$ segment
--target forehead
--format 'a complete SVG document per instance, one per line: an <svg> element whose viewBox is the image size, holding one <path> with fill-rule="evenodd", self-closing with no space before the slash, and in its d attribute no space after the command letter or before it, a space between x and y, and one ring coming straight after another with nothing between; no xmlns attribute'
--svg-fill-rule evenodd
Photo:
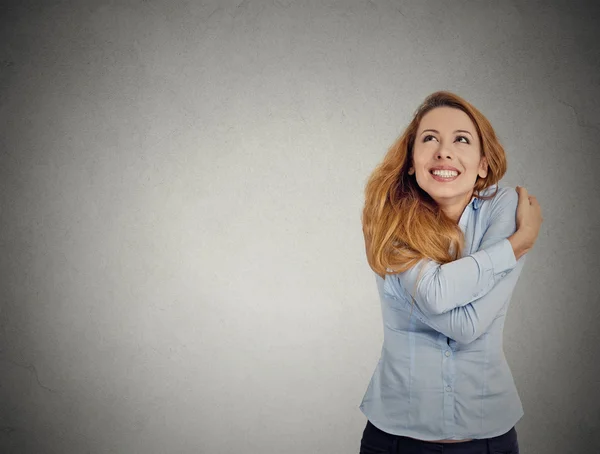
<svg viewBox="0 0 600 454"><path fill-rule="evenodd" d="M441 132L444 130L450 130L450 132L459 129L467 130L473 133L475 132L475 125L467 114L459 109L445 106L435 108L425 114L421 120L418 131L422 131L425 129L435 129Z"/></svg>

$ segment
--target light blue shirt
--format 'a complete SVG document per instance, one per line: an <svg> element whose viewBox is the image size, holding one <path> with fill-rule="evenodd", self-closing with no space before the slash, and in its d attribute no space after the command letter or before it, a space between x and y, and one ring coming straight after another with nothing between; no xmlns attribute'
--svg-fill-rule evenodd
<svg viewBox="0 0 600 454"><path fill-rule="evenodd" d="M465 242L462 258L443 265L431 260L423 260L408 271L383 278L375 274L380 299L384 331L384 339L380 358L359 408L373 425L388 433L425 440L487 438L503 434L510 430L524 414L512 375L503 351L503 330L510 299L525 262L525 254L517 261L508 238L516 231L516 213L518 194L514 188L500 187L496 196L489 201L473 197L461 215L459 225L464 234ZM496 185L484 191L484 195L493 194ZM416 302L411 305L411 294ZM419 272L421 276L415 289Z"/></svg>

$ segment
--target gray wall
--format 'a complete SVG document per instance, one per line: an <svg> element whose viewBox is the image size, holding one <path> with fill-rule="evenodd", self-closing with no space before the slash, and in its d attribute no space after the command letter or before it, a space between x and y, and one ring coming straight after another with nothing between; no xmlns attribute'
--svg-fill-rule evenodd
<svg viewBox="0 0 600 454"><path fill-rule="evenodd" d="M523 454L600 452L600 425L597 362L600 354L599 315L599 85L598 8L575 2L390 1L290 1L187 2L131 1L34 1L3 3L0 15L0 451L10 453L355 453L366 421L358 407L379 356L382 339L381 317L374 276L365 259L360 219L365 180L427 94L444 88L471 100L490 119L508 153L509 170L502 184L524 186L541 201L545 223L515 292L505 331L505 350L526 412L517 429Z"/></svg>

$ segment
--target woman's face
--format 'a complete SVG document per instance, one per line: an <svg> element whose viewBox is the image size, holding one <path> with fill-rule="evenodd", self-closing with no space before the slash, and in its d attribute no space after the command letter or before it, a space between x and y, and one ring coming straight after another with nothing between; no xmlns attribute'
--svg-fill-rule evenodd
<svg viewBox="0 0 600 454"><path fill-rule="evenodd" d="M487 161L481 154L478 136L474 124L466 113L458 109L444 106L432 109L422 118L418 128L413 148L413 167L418 185L434 199L438 204L448 207L462 205L463 209L471 198L474 185L478 176L484 178L487 174ZM431 172L438 167L455 170L451 172L447 170L443 174L435 175Z"/></svg>

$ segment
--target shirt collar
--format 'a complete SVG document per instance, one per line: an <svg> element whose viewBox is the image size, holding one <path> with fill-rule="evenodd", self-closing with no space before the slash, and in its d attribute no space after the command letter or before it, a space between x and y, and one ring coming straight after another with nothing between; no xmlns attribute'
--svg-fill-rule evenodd
<svg viewBox="0 0 600 454"><path fill-rule="evenodd" d="M475 195L473 195L471 200L469 203L472 207L475 210L479 209L484 200L480 198ZM494 189L499 184L495 184L481 191L481 195L484 196L488 194L488 193L492 193Z"/></svg>
<svg viewBox="0 0 600 454"><path fill-rule="evenodd" d="M473 195L471 200L469 203L472 207L475 211L476 210L480 207L482 200L475 195Z"/></svg>

